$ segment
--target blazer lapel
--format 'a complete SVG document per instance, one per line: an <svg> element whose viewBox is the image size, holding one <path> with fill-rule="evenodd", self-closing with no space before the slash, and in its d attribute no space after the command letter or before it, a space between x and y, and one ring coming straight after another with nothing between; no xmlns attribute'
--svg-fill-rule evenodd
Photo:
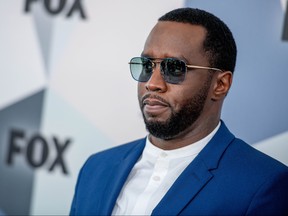
<svg viewBox="0 0 288 216"><path fill-rule="evenodd" d="M213 176L207 169L203 163L199 159L189 165L175 182L164 197L157 206L152 213L152 215L178 215L191 199L193 199L197 193L201 190Z"/></svg>
<svg viewBox="0 0 288 216"><path fill-rule="evenodd" d="M174 183L167 193L156 207L152 213L152 215L178 215L185 207L201 190L213 177L213 174L209 171L217 168L222 156L226 149L235 137L229 131L223 122L221 122L221 126L215 135L212 139L182 173Z"/></svg>
<svg viewBox="0 0 288 216"><path fill-rule="evenodd" d="M120 161L113 166L110 167L111 173L110 171L110 176L107 176L107 184L106 184L99 208L100 215L111 215L118 196L130 172L140 156L145 146L145 139L138 141L138 143L135 143L135 147L131 149L127 155Z"/></svg>

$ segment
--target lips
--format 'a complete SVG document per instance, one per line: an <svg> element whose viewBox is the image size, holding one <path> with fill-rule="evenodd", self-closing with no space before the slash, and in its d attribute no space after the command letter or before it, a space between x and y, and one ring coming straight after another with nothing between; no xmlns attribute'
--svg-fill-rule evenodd
<svg viewBox="0 0 288 216"><path fill-rule="evenodd" d="M166 102L163 98L153 95L155 96L149 96L143 97L142 103L143 105L143 110L145 114L152 115L154 116L159 115L167 110L169 106L168 102Z"/></svg>

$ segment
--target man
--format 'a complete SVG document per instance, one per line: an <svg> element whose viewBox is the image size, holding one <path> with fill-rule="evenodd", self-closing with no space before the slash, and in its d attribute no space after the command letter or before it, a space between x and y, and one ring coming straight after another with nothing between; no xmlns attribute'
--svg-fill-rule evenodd
<svg viewBox="0 0 288 216"><path fill-rule="evenodd" d="M213 15L199 9L181 8L170 12L161 17L147 38L141 57L132 58L130 62L130 70L134 79L138 81L138 97L140 106L149 135L145 138L98 153L89 158L80 172L71 209L70 215L212 215L255 215L288 214L288 168L279 162L261 153L233 135L220 119L222 104L231 86L236 59L236 45L229 29L223 22Z"/></svg>

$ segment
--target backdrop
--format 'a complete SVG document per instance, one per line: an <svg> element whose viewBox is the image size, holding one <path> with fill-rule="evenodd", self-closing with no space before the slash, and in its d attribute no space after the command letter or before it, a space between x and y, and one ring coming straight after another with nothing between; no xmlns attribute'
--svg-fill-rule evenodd
<svg viewBox="0 0 288 216"><path fill-rule="evenodd" d="M107 0L103 1L85 0L0 0L0 215L30 214L35 215L68 214L79 169L90 154L145 136L146 132L138 106L136 91L136 82L130 77L128 63L131 57L140 55L147 35L160 16L173 9L180 7L198 7L212 12L228 24L234 34L238 47L238 59L232 89L225 102L222 118L234 133L252 145L288 165L288 120L287 116L288 104L287 94L288 90L288 29L287 0L273 0L155 0L151 1L129 0Z"/></svg>

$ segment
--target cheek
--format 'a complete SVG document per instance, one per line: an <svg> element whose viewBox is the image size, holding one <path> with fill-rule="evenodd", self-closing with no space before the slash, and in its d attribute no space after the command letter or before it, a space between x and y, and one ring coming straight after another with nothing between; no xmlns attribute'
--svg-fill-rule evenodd
<svg viewBox="0 0 288 216"><path fill-rule="evenodd" d="M174 100L170 101L172 107L175 112L176 110L176 112L180 110L183 106L183 105L187 103L187 100L190 96L186 93L188 92L182 91L175 93L173 97Z"/></svg>
<svg viewBox="0 0 288 216"><path fill-rule="evenodd" d="M142 83L138 82L137 90L138 94L138 99L140 100L144 94L145 92L145 83Z"/></svg>
<svg viewBox="0 0 288 216"><path fill-rule="evenodd" d="M195 84L192 85L191 83L187 85L182 85L182 86L176 89L174 87L173 95L174 96L170 95L170 99L169 102L170 102L173 109L176 112L180 110L185 106L190 103L192 103L190 102L196 98L199 93L200 89L201 89L201 85Z"/></svg>

